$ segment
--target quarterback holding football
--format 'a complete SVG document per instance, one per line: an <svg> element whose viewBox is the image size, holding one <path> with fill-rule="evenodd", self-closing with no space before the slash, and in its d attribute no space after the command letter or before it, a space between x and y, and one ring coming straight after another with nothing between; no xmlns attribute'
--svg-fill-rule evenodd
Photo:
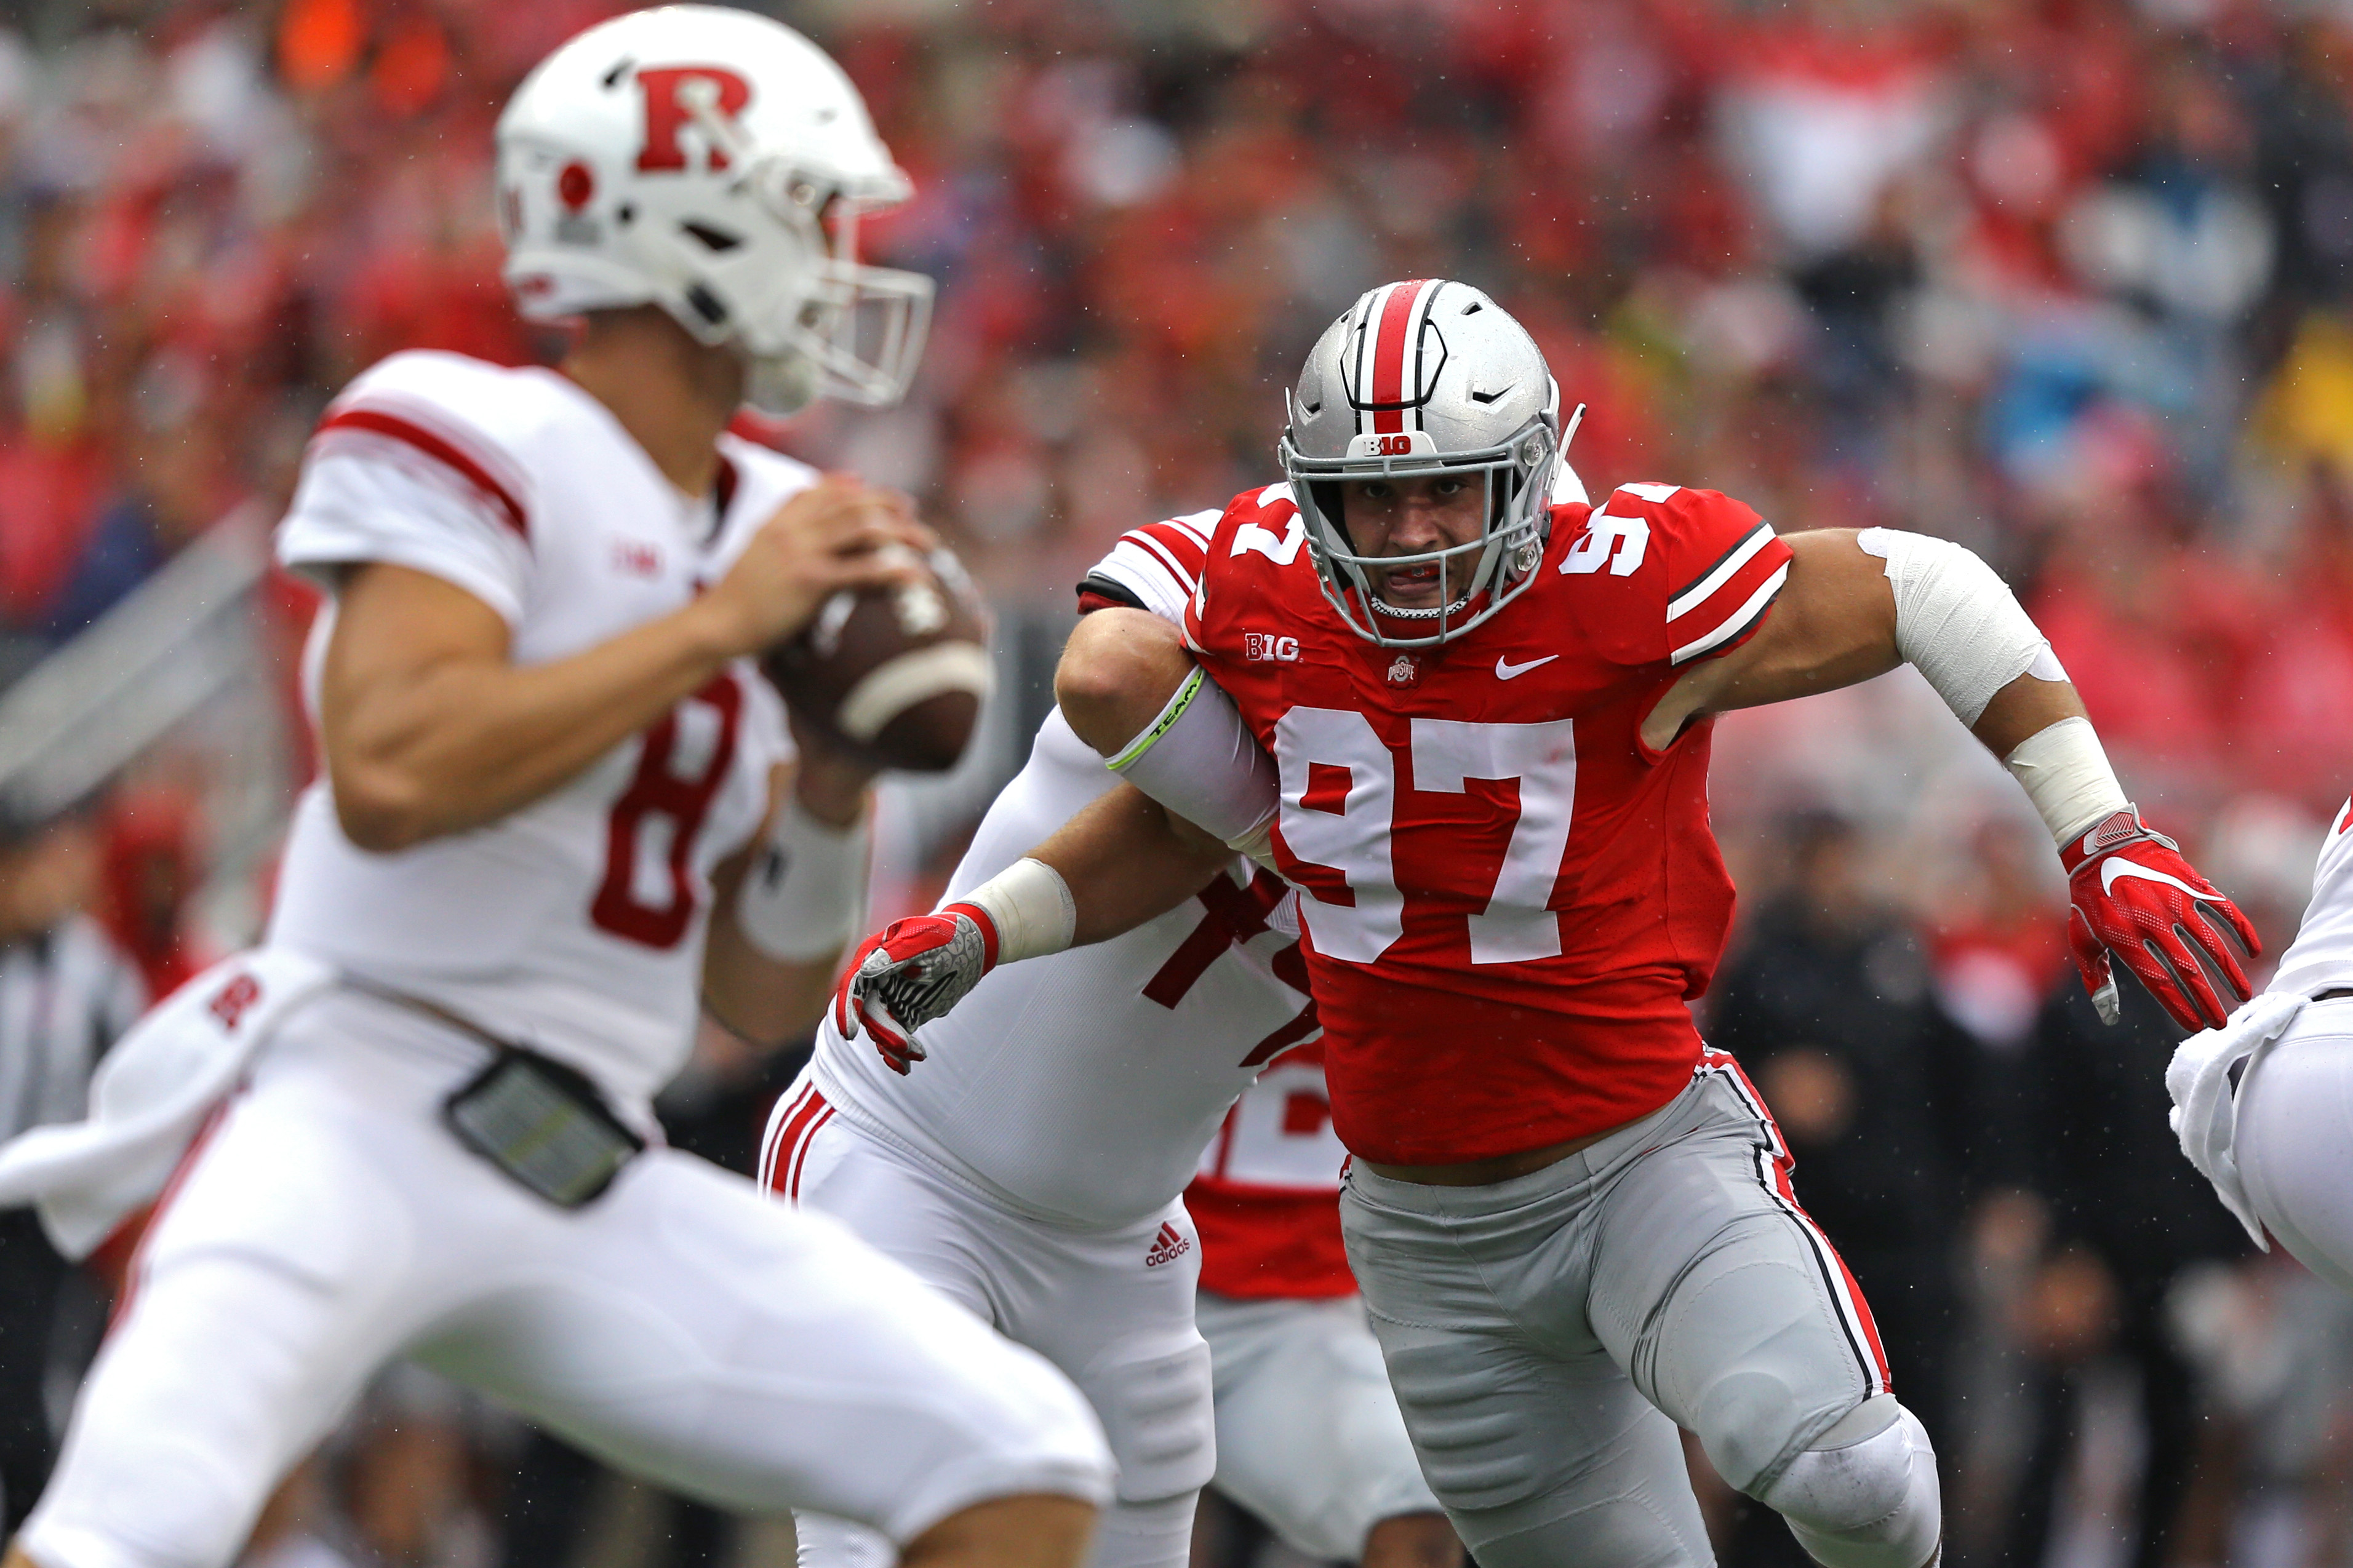
<svg viewBox="0 0 2353 1568"><path fill-rule="evenodd" d="M525 80L500 120L498 179L510 284L526 315L583 323L561 369L506 369L450 353L400 353L364 374L332 404L310 447L278 552L332 593L305 665L325 768L298 806L267 942L198 979L118 1048L89 1122L12 1152L51 1220L90 1231L114 1220L142 1169L177 1161L46 1494L6 1557L10 1568L214 1568L236 1559L264 1500L389 1360L414 1357L633 1473L741 1512L812 1506L860 1521L914 1562L1069 1568L1080 1561L1112 1470L1098 1423L1064 1377L830 1221L769 1203L751 1183L660 1145L649 1098L682 1065L702 1004L750 1036L779 1039L814 1018L862 914L864 784L898 717L971 684L969 643L933 643L888 691L804 715L797 768L784 707L757 662L872 598L938 591L902 503L853 479L827 477L724 432L744 403L783 414L823 395L876 405L898 397L920 352L929 281L855 260L854 216L909 192L848 78L801 36L749 12L681 5L628 15L574 37Z"/></svg>
<svg viewBox="0 0 2353 1568"><path fill-rule="evenodd" d="M1115 790L1000 874L870 940L838 995L841 1022L898 1058L992 967L1105 938L1163 910L1169 884L1198 887L1239 848L1298 888L1307 974L1319 1014L1335 1130L1354 1156L1341 1201L1345 1244L1425 1476L1485 1568L1710 1561L1675 1428L1690 1429L1730 1484L1777 1510L1828 1568L1923 1568L1941 1553L1940 1500L1929 1436L1896 1398L1868 1309L1831 1246L1798 1204L1780 1133L1736 1062L1703 1044L1685 1004L1705 989L1727 933L1733 890L1706 820L1709 715L1860 681L1907 660L2019 780L2050 829L2071 878L2073 951L2086 983L2110 1005L2119 960L2187 1026L2219 1024L2246 994L2253 928L2127 802L2063 668L2000 577L1960 545L1889 528L1781 535L1727 496L1662 482L1556 503L1566 428L1559 390L1528 332L1477 289L1426 279L1371 289L1321 336L1290 399L1281 481L1235 498L1218 521L1182 630L1132 610L1087 616L1066 648L1057 689L1069 725L1140 794Z"/></svg>

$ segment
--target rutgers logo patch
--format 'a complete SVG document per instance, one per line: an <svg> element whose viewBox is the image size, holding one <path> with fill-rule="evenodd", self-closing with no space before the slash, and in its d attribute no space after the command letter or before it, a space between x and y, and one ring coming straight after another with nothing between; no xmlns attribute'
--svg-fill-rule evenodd
<svg viewBox="0 0 2353 1568"><path fill-rule="evenodd" d="M645 140L635 166L639 173L684 172L689 168L680 132L695 120L691 94L716 94L712 106L719 115L732 121L751 102L749 80L731 68L714 65L645 68L635 76L645 110ZM707 149L707 169L717 172L730 167L723 150L712 145Z"/></svg>
<svg viewBox="0 0 2353 1568"><path fill-rule="evenodd" d="M241 973L231 979L214 997L208 1005L208 1010L226 1031L235 1032L246 1013L262 997L262 986L252 975Z"/></svg>

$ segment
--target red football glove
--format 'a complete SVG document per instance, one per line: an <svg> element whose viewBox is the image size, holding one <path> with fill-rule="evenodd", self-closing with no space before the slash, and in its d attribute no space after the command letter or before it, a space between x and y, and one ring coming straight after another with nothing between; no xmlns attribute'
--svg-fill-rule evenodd
<svg viewBox="0 0 2353 1568"><path fill-rule="evenodd" d="M834 1001L835 1022L846 1039L855 1039L863 1025L888 1067L903 1076L927 1054L914 1037L916 1030L949 1012L996 963L999 939L993 919L976 904L956 902L928 914L897 920L863 943L839 983Z"/></svg>
<svg viewBox="0 0 2353 1568"><path fill-rule="evenodd" d="M2185 860L2173 839L2147 828L2129 805L2102 821L2060 851L2070 882L2069 941L2074 961L2104 1021L2114 1025L2121 1013L2109 957L2117 955L2182 1028L2192 1031L2220 1026L2253 990L2242 964L2262 950L2254 930L2244 915Z"/></svg>

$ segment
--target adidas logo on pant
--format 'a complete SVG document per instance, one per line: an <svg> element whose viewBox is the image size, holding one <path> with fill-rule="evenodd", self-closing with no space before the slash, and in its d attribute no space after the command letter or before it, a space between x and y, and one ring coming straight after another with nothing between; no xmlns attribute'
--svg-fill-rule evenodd
<svg viewBox="0 0 2353 1568"><path fill-rule="evenodd" d="M1163 1222L1145 1261L1147 1268L1155 1268L1182 1256L1191 1248L1192 1242L1169 1222Z"/></svg>

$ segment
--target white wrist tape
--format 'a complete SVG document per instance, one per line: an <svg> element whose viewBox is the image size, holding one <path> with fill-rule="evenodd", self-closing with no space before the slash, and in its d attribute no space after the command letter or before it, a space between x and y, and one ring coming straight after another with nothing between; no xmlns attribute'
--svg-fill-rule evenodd
<svg viewBox="0 0 2353 1568"><path fill-rule="evenodd" d="M1109 766L1153 800L1246 854L1265 839L1280 803L1276 766L1250 731L1231 699L1196 668L1152 723L1109 761Z"/></svg>
<svg viewBox="0 0 2353 1568"><path fill-rule="evenodd" d="M1873 528L1862 531L1856 541L1864 552L1883 559L1896 605L1896 641L1900 656L1915 666L1965 724L1974 726L1995 694L2023 674L2055 682L2068 679L2055 656L2003 580L1974 552L1954 542L1899 530Z"/></svg>
<svg viewBox="0 0 2353 1568"><path fill-rule="evenodd" d="M1070 947L1075 933L1075 903L1066 881L1052 867L1034 858L1025 857L955 900L976 905L988 914L997 929L997 963L1002 963L1059 952Z"/></svg>
<svg viewBox="0 0 2353 1568"><path fill-rule="evenodd" d="M2003 762L2034 805L2056 843L2063 845L2129 804L2089 720L2072 716L2044 728L2016 747Z"/></svg>
<svg viewBox="0 0 2353 1568"><path fill-rule="evenodd" d="M847 829L836 828L813 818L789 795L778 810L765 842L758 848L739 889L735 908L737 925L749 943L766 957L783 963L812 962L831 955L864 931L870 837L867 817Z"/></svg>

